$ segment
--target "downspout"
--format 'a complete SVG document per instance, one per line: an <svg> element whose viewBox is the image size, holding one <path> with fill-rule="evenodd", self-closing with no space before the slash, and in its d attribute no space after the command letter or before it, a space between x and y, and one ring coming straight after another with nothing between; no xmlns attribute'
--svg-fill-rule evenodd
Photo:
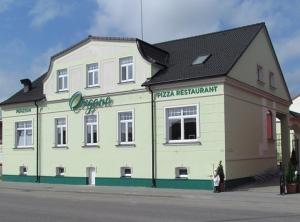
<svg viewBox="0 0 300 222"><path fill-rule="evenodd" d="M36 135L36 182L39 183L40 183L39 168L39 117L38 113L39 107L37 103L37 100L35 100L34 103L36 107L36 120L37 118L36 123L37 127L35 128L37 129L36 132L37 132Z"/></svg>
<svg viewBox="0 0 300 222"><path fill-rule="evenodd" d="M152 137L152 187L155 188L156 186L156 177L155 179L156 164L155 141L154 120L154 100L153 91L152 91L150 86L149 85L149 89L151 93L151 119Z"/></svg>

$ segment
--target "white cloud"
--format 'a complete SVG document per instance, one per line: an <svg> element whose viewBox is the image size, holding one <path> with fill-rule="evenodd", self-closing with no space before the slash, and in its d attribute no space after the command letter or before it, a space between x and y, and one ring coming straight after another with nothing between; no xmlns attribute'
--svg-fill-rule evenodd
<svg viewBox="0 0 300 222"><path fill-rule="evenodd" d="M9 8L14 1L15 0L1 0L0 3L0 13L1 13L9 9Z"/></svg>
<svg viewBox="0 0 300 222"><path fill-rule="evenodd" d="M19 80L23 78L30 78L31 80L35 80L36 78L40 76L48 70L48 68L50 61L51 56L62 50L62 44L59 44L55 46L50 48L36 57L29 66L26 72L22 72L0 69L0 102L6 99L18 91L21 87Z"/></svg>
<svg viewBox="0 0 300 222"><path fill-rule="evenodd" d="M32 16L32 20L31 25L34 27L38 28L42 26L48 22L58 17L60 17L68 15L72 8L73 7L69 4L63 4L63 1L53 0L37 0L35 4L31 10L30 9L29 15Z"/></svg>

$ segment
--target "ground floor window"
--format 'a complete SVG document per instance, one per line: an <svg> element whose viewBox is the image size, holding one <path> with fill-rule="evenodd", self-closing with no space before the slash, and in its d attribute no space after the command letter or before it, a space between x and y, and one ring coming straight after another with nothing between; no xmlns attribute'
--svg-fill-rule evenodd
<svg viewBox="0 0 300 222"><path fill-rule="evenodd" d="M197 106L184 106L186 107L167 108L166 111L166 118L167 122L166 124L167 138L167 142L179 142L196 141L197 139L197 123L198 119Z"/></svg>
<svg viewBox="0 0 300 222"><path fill-rule="evenodd" d="M121 144L132 143L133 141L133 113L132 111L128 111L126 112L119 112L118 115L118 121L119 121L118 125L119 137L119 143Z"/></svg>
<svg viewBox="0 0 300 222"><path fill-rule="evenodd" d="M27 147L31 147L32 145L32 121L23 121L21 122L17 122L16 125L16 145L18 148Z"/></svg>
<svg viewBox="0 0 300 222"><path fill-rule="evenodd" d="M187 179L188 177L188 169L185 167L178 167L176 168L175 169L175 174L176 178L181 179Z"/></svg>
<svg viewBox="0 0 300 222"><path fill-rule="evenodd" d="M67 137L66 133L67 131L66 118L56 118L55 120L56 142L56 146L65 146L67 142Z"/></svg>
<svg viewBox="0 0 300 222"><path fill-rule="evenodd" d="M85 117L85 137L86 145L93 145L97 144L98 140L98 131L97 120L97 116L95 115L88 115L86 116Z"/></svg>

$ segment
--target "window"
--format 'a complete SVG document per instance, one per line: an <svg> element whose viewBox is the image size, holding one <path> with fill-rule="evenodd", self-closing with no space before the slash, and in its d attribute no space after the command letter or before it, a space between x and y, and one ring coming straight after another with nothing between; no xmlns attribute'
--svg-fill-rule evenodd
<svg viewBox="0 0 300 222"><path fill-rule="evenodd" d="M86 116L85 117L85 129L86 137L85 135L86 141L86 145L93 145L97 144L98 139L97 136L97 117L96 115L88 115Z"/></svg>
<svg viewBox="0 0 300 222"><path fill-rule="evenodd" d="M130 178L131 178L132 174L132 168L130 167L121 167L121 177Z"/></svg>
<svg viewBox="0 0 300 222"><path fill-rule="evenodd" d="M119 62L120 62L120 82L126 82L133 81L133 57L131 56L132 57L121 58Z"/></svg>
<svg viewBox="0 0 300 222"><path fill-rule="evenodd" d="M269 75L269 84L271 88L275 88L275 76L273 72L270 72Z"/></svg>
<svg viewBox="0 0 300 222"><path fill-rule="evenodd" d="M211 55L201 55L203 56L199 56L193 61L192 65L196 65L205 63L208 59L210 56Z"/></svg>
<svg viewBox="0 0 300 222"><path fill-rule="evenodd" d="M264 80L264 76L263 69L261 66L257 65L257 81L262 82L263 84Z"/></svg>
<svg viewBox="0 0 300 222"><path fill-rule="evenodd" d="M0 121L0 144L2 144L2 130L3 124L2 126L2 121Z"/></svg>
<svg viewBox="0 0 300 222"><path fill-rule="evenodd" d="M26 176L28 171L27 167L25 166L20 166L20 170L19 168L20 172L20 175Z"/></svg>
<svg viewBox="0 0 300 222"><path fill-rule="evenodd" d="M188 177L188 171L186 167L177 167L175 170L176 178L181 179L187 179Z"/></svg>
<svg viewBox="0 0 300 222"><path fill-rule="evenodd" d="M196 141L197 139L197 119L198 121L197 112L197 107L195 106L187 106L185 107L172 108L168 108L166 109L167 121L167 141L170 142L183 142Z"/></svg>
<svg viewBox="0 0 300 222"><path fill-rule="evenodd" d="M58 91L64 91L68 90L68 76L67 69L61 69L63 70L59 70L57 71L58 83Z"/></svg>
<svg viewBox="0 0 300 222"><path fill-rule="evenodd" d="M65 168L63 167L56 167L56 176L64 176L65 170Z"/></svg>
<svg viewBox="0 0 300 222"><path fill-rule="evenodd" d="M98 86L99 84L99 73L98 64L96 63L92 64L87 65L87 86L90 87Z"/></svg>
<svg viewBox="0 0 300 222"><path fill-rule="evenodd" d="M272 113L273 112L269 111L267 113L266 120L267 118L266 122L267 121L266 125L267 123L267 139L269 140L273 140L273 120Z"/></svg>
<svg viewBox="0 0 300 222"><path fill-rule="evenodd" d="M66 118L57 118L56 120L55 118L55 123L56 129L55 127L56 133L56 146L65 146L67 142L67 138L66 131L67 131Z"/></svg>
<svg viewBox="0 0 300 222"><path fill-rule="evenodd" d="M16 145L18 148L27 147L31 147L32 145L32 121L24 121L22 122L17 122L16 125Z"/></svg>
<svg viewBox="0 0 300 222"><path fill-rule="evenodd" d="M127 112L119 112L118 114L119 124L119 143L121 144L125 144L132 143L133 141L133 112L131 111Z"/></svg>

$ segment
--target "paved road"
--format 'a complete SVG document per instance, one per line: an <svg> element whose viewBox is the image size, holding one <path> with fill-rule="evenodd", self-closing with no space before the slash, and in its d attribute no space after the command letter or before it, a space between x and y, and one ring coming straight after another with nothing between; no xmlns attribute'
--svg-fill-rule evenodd
<svg viewBox="0 0 300 222"><path fill-rule="evenodd" d="M277 194L277 187L270 187L243 191L239 191L214 194L208 191L163 189L137 188L105 187L70 186L58 185L34 184L28 184L0 182L0 222L37 222L93 222L97 221L117 222L121 221L136 222L170 221L174 222L181 221L187 222L192 221L220 222L218 221L259 221L263 222L276 221L300 221L300 194L281 196Z"/></svg>

